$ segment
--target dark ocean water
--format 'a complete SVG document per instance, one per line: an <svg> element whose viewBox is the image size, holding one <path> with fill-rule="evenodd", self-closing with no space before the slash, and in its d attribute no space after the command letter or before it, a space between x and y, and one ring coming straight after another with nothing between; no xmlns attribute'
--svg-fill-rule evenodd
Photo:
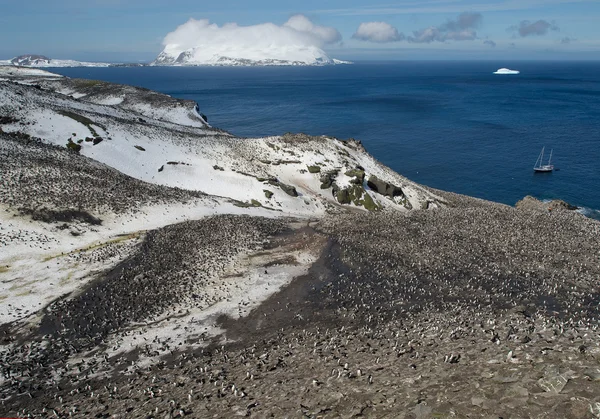
<svg viewBox="0 0 600 419"><path fill-rule="evenodd" d="M196 100L211 124L241 136L262 136L296 132L359 139L375 157L398 172L417 182L434 187L513 205L527 194L543 199L559 198L585 208L588 215L600 217L600 195L600 62L501 62L393 62L320 67L252 68L65 68L52 70L68 76L97 79L145 87L181 98ZM559 170L549 174L534 174L532 168L543 146L554 150L553 162ZM500 66L521 70L521 75L508 76L492 75Z"/></svg>

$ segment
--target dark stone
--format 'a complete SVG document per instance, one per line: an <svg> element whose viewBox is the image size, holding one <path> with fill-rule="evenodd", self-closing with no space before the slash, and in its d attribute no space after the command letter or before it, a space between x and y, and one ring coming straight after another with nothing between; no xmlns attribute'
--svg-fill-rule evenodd
<svg viewBox="0 0 600 419"><path fill-rule="evenodd" d="M162 166L158 169L158 172L162 172L164 169L164 165Z"/></svg>
<svg viewBox="0 0 600 419"><path fill-rule="evenodd" d="M297 197L298 195L298 193L295 187L290 185L282 184L284 183L279 182L279 187L287 194L293 197Z"/></svg>
<svg viewBox="0 0 600 419"><path fill-rule="evenodd" d="M330 172L323 173L320 178L320 180L322 183L320 187L322 188L320 189L326 189L332 187L334 181L337 175L337 171L328 171Z"/></svg>
<svg viewBox="0 0 600 419"><path fill-rule="evenodd" d="M320 173L321 169L319 166L313 165L311 166L307 166L307 168L309 172L314 174L315 173Z"/></svg>
<svg viewBox="0 0 600 419"><path fill-rule="evenodd" d="M345 176L346 175L350 177L354 177L354 179L350 182L357 184L361 184L364 182L365 174L364 170L357 168L356 169L352 169L345 172Z"/></svg>
<svg viewBox="0 0 600 419"><path fill-rule="evenodd" d="M76 152L79 153L82 147L80 144L75 143L70 139L69 139L67 144L66 145L67 148Z"/></svg>
<svg viewBox="0 0 600 419"><path fill-rule="evenodd" d="M374 191L383 195L387 196L391 198L398 196L403 196L403 191L398 187L382 180L373 175L369 177L367 183L368 187Z"/></svg>
<svg viewBox="0 0 600 419"><path fill-rule="evenodd" d="M337 191L335 195L337 200L340 204L350 204L351 200L349 192L347 189L342 189Z"/></svg>
<svg viewBox="0 0 600 419"><path fill-rule="evenodd" d="M96 145L102 142L103 140L103 138L101 137L97 137L93 139L93 145Z"/></svg>
<svg viewBox="0 0 600 419"><path fill-rule="evenodd" d="M142 147L138 145L135 145L134 147L139 150L142 151L146 151L145 148Z"/></svg>
<svg viewBox="0 0 600 419"><path fill-rule="evenodd" d="M320 188L323 189L327 189L331 187L332 185L332 181L331 179L327 179L326 181L321 183Z"/></svg>

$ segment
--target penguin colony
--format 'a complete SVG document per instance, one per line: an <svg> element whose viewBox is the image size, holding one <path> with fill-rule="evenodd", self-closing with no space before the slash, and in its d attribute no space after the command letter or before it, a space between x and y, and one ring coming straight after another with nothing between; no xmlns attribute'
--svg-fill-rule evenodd
<svg viewBox="0 0 600 419"><path fill-rule="evenodd" d="M544 211L515 208L434 190L449 206L429 211L365 213L339 210L300 229L296 220L224 215L164 227L147 232L141 244L123 253L119 264L98 274L97 279L82 290L53 302L29 323L5 324L0 329L0 416L82 418L274 417L311 418L542 417L547 418L600 417L600 335L599 330L600 224L568 210ZM146 184L63 149L44 145L33 139L0 133L1 202L14 209L79 208L83 214L132 213L144 202L186 202L200 196L196 193ZM184 315L190 307L210 307L227 267L242 255L259 254L282 240L322 249L320 257L305 276L297 278L242 319L214 319L227 333L206 342L204 347L188 347L157 337L131 352L108 356L107 345L120 337L135 337L143 326ZM121 255L116 244L96 250L78 259L81 264ZM5 247L19 238L0 235ZM202 334L202 330L189 330L190 338ZM136 363L141 354L151 362ZM272 266L262 266L266 276Z"/></svg>
<svg viewBox="0 0 600 419"><path fill-rule="evenodd" d="M177 316L178 301L186 300L203 304L202 288L241 249L257 249L285 230L282 223L253 217L220 216L151 231L138 251L81 295L56 302L48 308L38 328L2 353L4 410L21 416L62 417L229 417L236 415L262 417L419 417L423 414L513 417L592 417L596 402L600 402L598 329L599 223L568 211L548 213L522 210L448 194L455 208L399 214L337 214L314 224L311 235L329 238L329 243L307 276L299 279L254 310L249 317L229 323L236 339L225 345L217 339L204 349L169 348L169 356L156 355L154 365L127 370L135 354L110 358L101 356L103 340L110 334L131 333L133 323L153 320L162 315ZM68 362L78 352L93 350L98 354L91 361ZM94 372L110 367L116 371L109 377L95 378Z"/></svg>
<svg viewBox="0 0 600 419"><path fill-rule="evenodd" d="M137 180L86 157L75 153L65 153L64 148L43 143L36 139L27 136L0 132L0 171L2 175L2 182L0 186L0 202L10 207L42 216L45 208L59 209L82 208L89 212L97 213L108 212L116 214L131 213L144 204L159 204L169 202L187 202L203 195L199 192L159 186Z"/></svg>

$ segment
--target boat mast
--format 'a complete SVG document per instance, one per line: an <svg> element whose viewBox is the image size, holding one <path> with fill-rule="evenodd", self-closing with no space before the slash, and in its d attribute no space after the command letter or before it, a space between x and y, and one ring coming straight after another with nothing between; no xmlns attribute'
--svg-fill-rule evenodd
<svg viewBox="0 0 600 419"><path fill-rule="evenodd" d="M544 148L546 147L543 147L537 161L536 162L535 167L541 167L543 164L543 160Z"/></svg>
<svg viewBox="0 0 600 419"><path fill-rule="evenodd" d="M548 165L551 165L551 161L553 149L551 149L550 157L549 158Z"/></svg>

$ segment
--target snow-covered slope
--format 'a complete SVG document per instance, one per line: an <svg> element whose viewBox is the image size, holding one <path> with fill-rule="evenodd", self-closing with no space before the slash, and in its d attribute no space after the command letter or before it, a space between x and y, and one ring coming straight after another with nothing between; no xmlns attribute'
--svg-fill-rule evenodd
<svg viewBox="0 0 600 419"><path fill-rule="evenodd" d="M207 194L235 199L248 205L263 206L290 215L319 216L328 208L340 204L373 209L391 207L401 210L437 205L438 198L379 163L356 142L336 140L332 138L287 135L282 137L241 139L209 126L193 101L182 101L148 90L89 80L22 78L18 82L1 82L0 87L0 114L11 116L1 127L6 132L19 132L62 147L80 148L80 153L138 179L156 184L203 192ZM27 83L36 84L37 88L29 87Z"/></svg>
<svg viewBox="0 0 600 419"><path fill-rule="evenodd" d="M107 63L89 62L84 62L73 60L65 60L51 59L45 56L39 55L22 55L9 60L0 61L0 64L27 67L100 67L107 67L111 65Z"/></svg>

